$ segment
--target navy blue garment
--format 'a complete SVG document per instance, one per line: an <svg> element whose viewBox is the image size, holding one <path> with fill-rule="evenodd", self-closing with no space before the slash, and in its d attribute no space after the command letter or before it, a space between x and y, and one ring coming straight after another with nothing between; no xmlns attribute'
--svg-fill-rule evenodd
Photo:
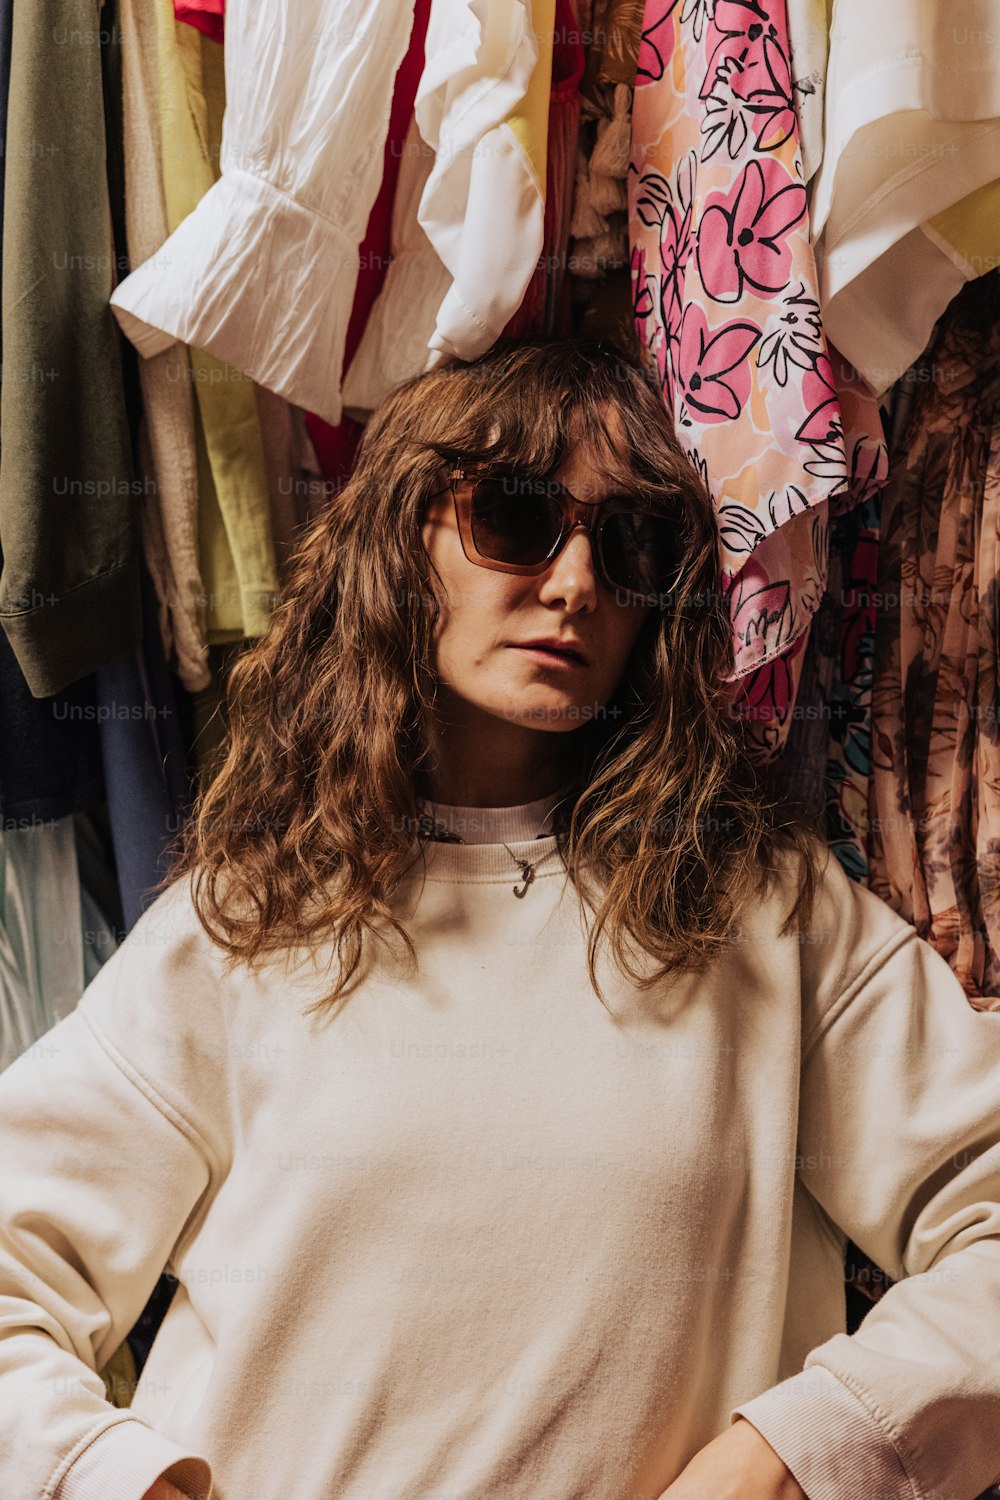
<svg viewBox="0 0 1000 1500"><path fill-rule="evenodd" d="M144 563L140 567L143 631L141 644L112 663L95 670L106 800L126 933L155 896L154 886L166 871L167 846L191 811L192 779L185 729L189 711L183 701L188 695L165 662L153 587Z"/></svg>
<svg viewBox="0 0 1000 1500"><path fill-rule="evenodd" d="M0 631L0 827L28 827L99 807L105 795L93 674L88 674L52 697L34 698L4 631Z"/></svg>

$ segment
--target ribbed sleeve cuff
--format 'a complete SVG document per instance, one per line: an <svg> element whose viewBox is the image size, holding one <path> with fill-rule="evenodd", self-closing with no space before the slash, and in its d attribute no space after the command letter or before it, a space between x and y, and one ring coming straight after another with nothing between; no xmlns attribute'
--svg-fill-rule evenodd
<svg viewBox="0 0 1000 1500"><path fill-rule="evenodd" d="M249 171L227 169L155 253L119 283L109 301L123 332L144 358L160 352L176 340L210 354L278 394L335 425L341 418L340 387L347 322L352 308L359 267L358 245L348 232Z"/></svg>
<svg viewBox="0 0 1000 1500"><path fill-rule="evenodd" d="M160 1435L137 1417L124 1416L99 1432L68 1466L53 1494L53 1500L141 1500L157 1478L164 1476L194 1500L209 1500L212 1493L212 1471L206 1460Z"/></svg>
<svg viewBox="0 0 1000 1500"><path fill-rule="evenodd" d="M880 1500L912 1500L917 1491L886 1432L857 1397L827 1368L815 1364L731 1410L730 1423L741 1415L753 1424L783 1461L810 1500L841 1500L854 1496L876 1497Z"/></svg>

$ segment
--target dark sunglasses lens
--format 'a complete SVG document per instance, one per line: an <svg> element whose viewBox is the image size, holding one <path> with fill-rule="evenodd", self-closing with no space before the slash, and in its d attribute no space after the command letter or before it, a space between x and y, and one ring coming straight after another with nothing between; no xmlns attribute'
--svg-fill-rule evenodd
<svg viewBox="0 0 1000 1500"><path fill-rule="evenodd" d="M530 565L544 561L558 538L561 527L561 509L556 499L539 484L512 475L479 479L472 491L471 516L473 537L477 550L489 560L517 565Z"/></svg>
<svg viewBox="0 0 1000 1500"><path fill-rule="evenodd" d="M661 516L638 513L623 513L610 515L604 525L601 542L604 565L609 578L616 586L633 593L653 595L668 589L675 580L678 561L678 523Z"/></svg>

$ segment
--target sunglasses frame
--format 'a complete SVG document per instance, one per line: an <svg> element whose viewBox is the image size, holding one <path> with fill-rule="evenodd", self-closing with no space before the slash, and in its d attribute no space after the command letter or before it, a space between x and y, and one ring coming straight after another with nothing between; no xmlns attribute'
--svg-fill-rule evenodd
<svg viewBox="0 0 1000 1500"><path fill-rule="evenodd" d="M605 587L617 594L626 594L635 600L648 601L650 597L659 602L660 594L646 595L610 578L604 561L602 535L605 521L615 514L636 514L636 507L620 504L621 496L611 496L597 503L582 502L562 485L552 480L543 480L562 510L562 523L559 534L548 555L536 564L511 564L486 557L476 548L472 519L472 492L479 479L491 477L489 466L477 467L469 464L449 469L448 486L452 495L461 544L466 558L472 563L492 570L523 576L539 576L550 567L574 531L581 526L590 533L592 555L598 576Z"/></svg>

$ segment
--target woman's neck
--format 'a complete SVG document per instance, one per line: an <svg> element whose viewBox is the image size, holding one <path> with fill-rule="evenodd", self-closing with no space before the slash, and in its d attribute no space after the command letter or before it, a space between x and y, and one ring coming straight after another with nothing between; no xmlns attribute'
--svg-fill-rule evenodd
<svg viewBox="0 0 1000 1500"><path fill-rule="evenodd" d="M492 808L520 806L563 789L570 779L576 759L570 736L547 732L491 715L455 697L442 687L438 712L431 725L432 759L421 769L416 778L416 792L421 797L451 806Z"/></svg>
<svg viewBox="0 0 1000 1500"><path fill-rule="evenodd" d="M555 793L562 793L571 778L563 757L547 760L541 764L512 766L493 756L483 756L481 762L448 763L416 777L417 796L450 806L492 808L519 807Z"/></svg>

